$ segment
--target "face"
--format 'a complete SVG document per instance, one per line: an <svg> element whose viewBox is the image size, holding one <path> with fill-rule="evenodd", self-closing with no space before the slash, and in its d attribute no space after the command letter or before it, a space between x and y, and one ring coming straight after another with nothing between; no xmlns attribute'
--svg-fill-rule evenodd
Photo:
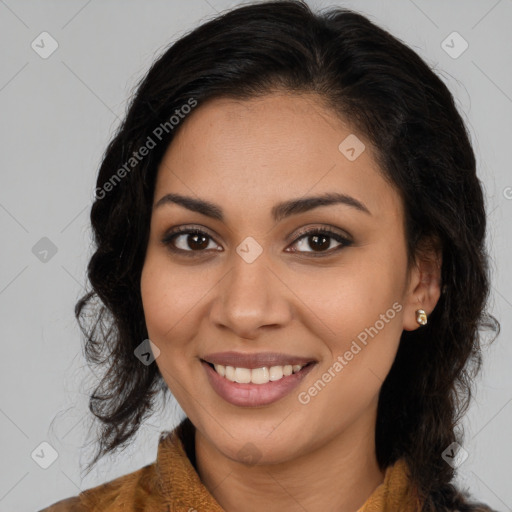
<svg viewBox="0 0 512 512"><path fill-rule="evenodd" d="M157 175L148 246L141 279L141 292L149 338L160 349L156 364L174 396L198 430L221 453L234 460L244 460L244 447L253 446L262 462L280 462L298 457L355 429L373 428L379 391L394 359L403 328L412 328L410 298L412 287L408 276L403 211L399 195L382 177L367 139L325 109L315 95L297 95L283 92L249 100L216 99L199 106L184 121L164 156ZM344 200L330 204L304 200L337 193ZM235 368L222 377L205 361Z"/></svg>

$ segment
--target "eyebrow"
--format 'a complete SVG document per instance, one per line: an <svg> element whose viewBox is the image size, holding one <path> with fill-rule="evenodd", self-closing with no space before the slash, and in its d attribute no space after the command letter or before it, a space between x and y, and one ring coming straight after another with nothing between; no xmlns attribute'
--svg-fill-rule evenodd
<svg viewBox="0 0 512 512"><path fill-rule="evenodd" d="M290 200L276 204L271 210L272 219L276 222L293 215L303 213L322 206L328 206L336 204L344 204L364 213L371 215L370 211L362 202L351 196L339 193L326 193L326 194ZM157 201L153 207L153 211L167 204L176 204L190 210L220 221L224 221L224 215L222 209L218 206L211 202L178 194L170 193L165 195Z"/></svg>

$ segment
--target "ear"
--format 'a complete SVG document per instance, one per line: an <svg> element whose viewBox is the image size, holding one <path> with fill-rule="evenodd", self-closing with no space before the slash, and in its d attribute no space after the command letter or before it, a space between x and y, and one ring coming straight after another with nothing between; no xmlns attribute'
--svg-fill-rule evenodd
<svg viewBox="0 0 512 512"><path fill-rule="evenodd" d="M428 318L434 309L441 295L441 281L442 253L441 244L435 239L430 238L422 240L418 246L414 262L410 270L407 287L405 294L404 301L403 330L412 331L422 326L416 320L416 310L423 309L426 313Z"/></svg>

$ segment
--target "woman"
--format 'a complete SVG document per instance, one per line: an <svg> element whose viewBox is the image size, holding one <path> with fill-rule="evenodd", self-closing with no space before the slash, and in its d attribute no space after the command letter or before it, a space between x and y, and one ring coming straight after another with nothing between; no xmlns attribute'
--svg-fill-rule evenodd
<svg viewBox="0 0 512 512"><path fill-rule="evenodd" d="M89 405L102 424L99 451L90 465L126 443L136 432L159 392L172 392L187 416L174 431L161 433L156 463L48 507L45 511L278 511L420 511L491 510L454 487L452 479L465 454L454 429L466 409L481 359L479 330L486 326L498 331L500 325L485 311L489 288L484 200L467 131L446 86L412 50L361 15L341 8L315 15L303 1L260 2L238 8L204 24L175 43L156 61L140 85L124 122L103 157L91 217L97 247L88 268L92 289L77 305L76 314L87 337L87 359L106 366L106 372ZM91 325L84 319L97 296L102 302Z"/></svg>

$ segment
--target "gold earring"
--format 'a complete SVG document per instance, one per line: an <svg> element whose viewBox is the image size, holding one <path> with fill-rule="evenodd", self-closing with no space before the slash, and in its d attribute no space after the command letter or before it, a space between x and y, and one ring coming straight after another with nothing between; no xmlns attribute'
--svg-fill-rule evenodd
<svg viewBox="0 0 512 512"><path fill-rule="evenodd" d="M417 311L416 309L416 320L418 324L422 325L426 325L427 323L427 316L426 312L422 309L418 309Z"/></svg>

